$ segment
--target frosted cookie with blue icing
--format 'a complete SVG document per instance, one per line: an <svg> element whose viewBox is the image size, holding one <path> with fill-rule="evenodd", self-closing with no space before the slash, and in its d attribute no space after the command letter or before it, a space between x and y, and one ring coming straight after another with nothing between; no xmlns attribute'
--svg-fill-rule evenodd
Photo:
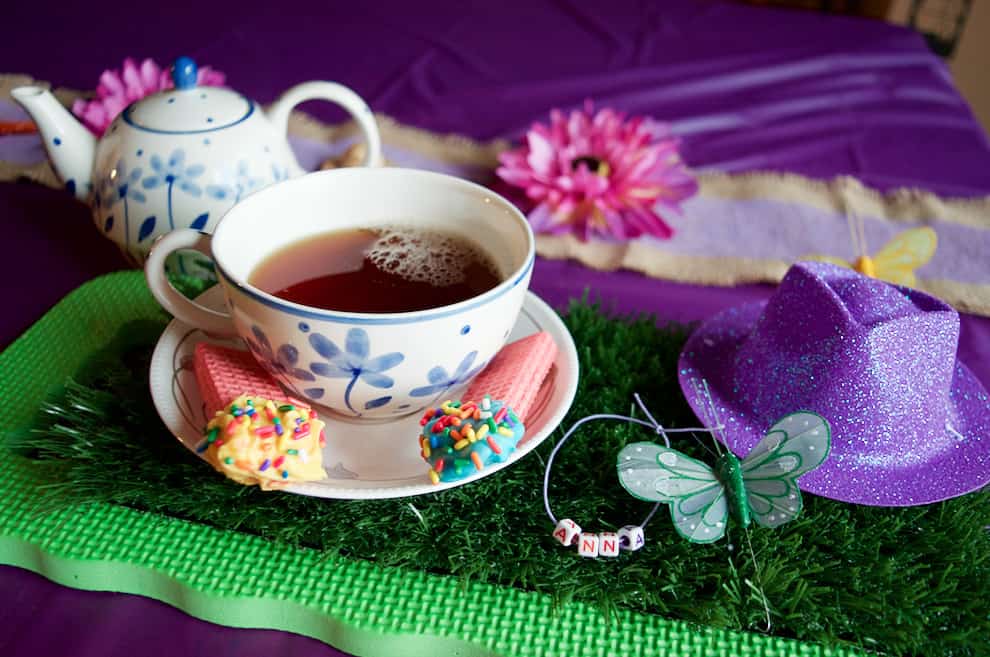
<svg viewBox="0 0 990 657"><path fill-rule="evenodd" d="M493 464L506 461L515 449L525 433L525 426L513 409L500 400L494 400L487 395L479 401L446 401L437 408L426 410L420 422L422 428L419 438L423 458L430 465L429 478L435 484L455 481L469 476Z"/></svg>

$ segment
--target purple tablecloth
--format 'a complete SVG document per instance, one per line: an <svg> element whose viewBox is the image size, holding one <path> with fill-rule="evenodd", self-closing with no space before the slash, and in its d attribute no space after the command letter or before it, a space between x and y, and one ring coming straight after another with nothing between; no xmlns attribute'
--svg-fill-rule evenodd
<svg viewBox="0 0 990 657"><path fill-rule="evenodd" d="M438 0L415 2L269 4L261 7L227 1L67 7L45 0L6 7L0 46L0 68L75 88L92 88L100 72L129 56L150 56L164 62L182 53L225 71L231 85L266 103L289 85L308 79L333 79L354 87L376 109L413 125L479 137L516 136L553 106L573 106L586 99L673 121L690 165L728 170L779 169L821 178L849 173L880 189L910 185L953 196L990 194L990 145L950 81L947 69L913 33L879 23L700 1L658 3L612 0L595 8L579 0L525 3L508 10L499 3ZM8 593L0 604L0 644L15 654L131 655L339 655L316 641L280 632L219 628L154 601L126 595L73 591L16 568L0 567L0 584ZM0 271L6 303L0 317L0 344L7 344L67 292L93 276L124 266L113 247L92 228L86 210L63 194L31 185L0 185L0 219L7 239ZM662 319L697 320L730 305L770 294L764 286L719 289L669 283L626 272L596 273L569 262L539 262L532 289L556 306L587 289L618 310L656 312ZM984 382L990 382L990 321L964 317L961 353ZM305 107L324 120L341 118L322 104Z"/></svg>

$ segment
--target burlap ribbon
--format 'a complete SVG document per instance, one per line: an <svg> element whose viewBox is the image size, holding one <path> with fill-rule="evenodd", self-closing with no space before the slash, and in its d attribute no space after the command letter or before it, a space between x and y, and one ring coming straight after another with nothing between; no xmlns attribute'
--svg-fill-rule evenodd
<svg viewBox="0 0 990 657"><path fill-rule="evenodd" d="M740 174L700 171L700 193L684 206L684 215L673 222L678 234L668 242L647 238L625 242L581 241L569 236L538 236L538 254L550 258L573 258L599 270L630 269L655 277L696 284L717 285L778 281L792 262L813 253L853 260L856 255L849 235L848 216L862 220L870 253L880 250L889 239L905 230L922 224L933 227L940 243L932 261L917 268L918 286L966 311L990 316L990 197L954 200L916 189L900 189L885 194L865 187L853 178L841 177L825 182L789 173L759 172ZM506 140L481 142L457 135L442 135L400 124L387 116L377 115L388 161L395 164L440 170L491 183L499 152L511 146ZM359 133L353 124L326 125L298 111L290 119L289 133L294 146L347 159L344 148L356 142ZM45 159L30 163L5 161L0 137L0 181L25 179L58 188L61 184ZM0 102L12 103L8 91L19 84L44 84L22 75L0 75ZM54 94L66 105L83 94L59 88Z"/></svg>

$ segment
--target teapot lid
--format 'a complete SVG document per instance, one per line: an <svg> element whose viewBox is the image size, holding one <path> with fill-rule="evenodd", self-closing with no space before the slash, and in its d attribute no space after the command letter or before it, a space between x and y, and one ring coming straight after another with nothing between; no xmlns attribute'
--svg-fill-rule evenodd
<svg viewBox="0 0 990 657"><path fill-rule="evenodd" d="M254 103L242 95L229 89L209 86L197 86L197 66L190 57L179 57L172 66L172 79L176 87L147 97L129 106L122 114L124 121L135 128L162 134L189 134L210 132L232 126L248 118L255 110Z"/></svg>

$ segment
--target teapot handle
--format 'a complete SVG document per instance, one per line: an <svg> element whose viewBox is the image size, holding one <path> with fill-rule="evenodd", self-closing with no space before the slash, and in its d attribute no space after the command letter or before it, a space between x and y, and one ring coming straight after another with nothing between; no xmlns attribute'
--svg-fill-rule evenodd
<svg viewBox="0 0 990 657"><path fill-rule="evenodd" d="M269 110L268 116L278 132L287 135L289 115L293 107L302 102L315 99L330 101L341 106L354 118L362 133L366 146L366 153L362 166L378 167L383 165L383 159L380 136L372 111L360 96L346 86L337 83L321 81L313 81L297 85L284 92L273 104Z"/></svg>

